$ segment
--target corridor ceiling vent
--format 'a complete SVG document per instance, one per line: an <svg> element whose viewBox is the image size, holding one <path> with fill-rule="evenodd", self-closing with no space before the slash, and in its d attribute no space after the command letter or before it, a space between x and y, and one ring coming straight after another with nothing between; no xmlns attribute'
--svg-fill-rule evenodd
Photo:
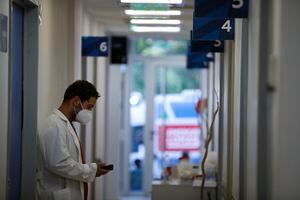
<svg viewBox="0 0 300 200"><path fill-rule="evenodd" d="M180 5L182 4L182 0L121 0L121 3L138 3L153 4L171 4Z"/></svg>

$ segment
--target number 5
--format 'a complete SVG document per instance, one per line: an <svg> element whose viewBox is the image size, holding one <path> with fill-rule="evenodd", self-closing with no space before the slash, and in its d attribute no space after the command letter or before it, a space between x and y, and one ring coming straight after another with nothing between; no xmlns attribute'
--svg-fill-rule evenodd
<svg viewBox="0 0 300 200"><path fill-rule="evenodd" d="M216 40L214 46L215 47L220 47L222 43L221 42L220 40Z"/></svg>
<svg viewBox="0 0 300 200"><path fill-rule="evenodd" d="M233 2L232 6L234 9L238 9L242 8L244 4L244 0L233 0Z"/></svg>

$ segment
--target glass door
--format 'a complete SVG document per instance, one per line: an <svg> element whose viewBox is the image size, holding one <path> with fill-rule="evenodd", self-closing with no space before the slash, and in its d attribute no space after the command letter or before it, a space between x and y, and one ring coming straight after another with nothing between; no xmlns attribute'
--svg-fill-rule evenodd
<svg viewBox="0 0 300 200"><path fill-rule="evenodd" d="M200 75L199 71L189 70L185 69L185 60L172 58L153 63L154 71L154 85L153 108L153 112L146 116L153 119L152 124L152 159L152 180L157 180L168 179L171 175L174 177L178 175L176 167L181 159L187 159L190 164L197 166L200 164L200 148L202 143L201 139L201 122L196 112L196 107L197 101L201 98L200 81Z"/></svg>
<svg viewBox="0 0 300 200"><path fill-rule="evenodd" d="M190 70L186 69L186 59L185 55L168 55L164 57L131 56L127 73L127 79L129 83L129 116L128 125L129 123L127 142L125 142L125 150L124 154L128 161L124 166L124 179L129 185L123 188L124 195L137 195L150 196L152 188L152 184L153 180L160 180L164 178L166 169L172 168L178 164L180 159L187 158L192 165L199 166L201 161L200 148L202 144L200 122L195 109L197 101L201 98L201 79L199 70Z"/></svg>
<svg viewBox="0 0 300 200"><path fill-rule="evenodd" d="M129 159L128 163L129 167L129 173L128 177L129 187L126 189L132 194L144 194L144 189L145 159L145 144L144 140L145 134L146 112L145 89L145 78L144 80L146 66L144 61L136 59L132 61L128 70L129 72L129 103L130 107L129 112L129 132L130 132L128 141L127 146L128 144Z"/></svg>

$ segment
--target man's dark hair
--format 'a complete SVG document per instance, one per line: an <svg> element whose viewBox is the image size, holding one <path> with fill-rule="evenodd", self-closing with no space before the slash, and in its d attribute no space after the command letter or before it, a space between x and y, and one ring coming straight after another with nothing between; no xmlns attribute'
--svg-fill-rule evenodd
<svg viewBox="0 0 300 200"><path fill-rule="evenodd" d="M92 97L94 97L97 99L99 96L100 98L99 94L94 85L87 81L83 80L77 80L68 87L65 92L63 101L65 102L69 100L73 97L75 96L79 96L82 102L88 100Z"/></svg>

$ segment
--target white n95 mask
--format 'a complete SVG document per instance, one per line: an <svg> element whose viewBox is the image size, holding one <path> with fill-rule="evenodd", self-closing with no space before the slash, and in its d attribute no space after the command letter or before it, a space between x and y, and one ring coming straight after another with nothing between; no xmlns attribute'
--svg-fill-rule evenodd
<svg viewBox="0 0 300 200"><path fill-rule="evenodd" d="M76 121L82 124L86 124L92 120L92 111L85 109L82 110L78 112L80 113L77 113L76 117Z"/></svg>
<svg viewBox="0 0 300 200"><path fill-rule="evenodd" d="M82 124L86 124L92 120L92 118L93 114L91 110L84 109L81 103L80 101L80 103L82 108L83 109L79 111L76 115L76 121Z"/></svg>

